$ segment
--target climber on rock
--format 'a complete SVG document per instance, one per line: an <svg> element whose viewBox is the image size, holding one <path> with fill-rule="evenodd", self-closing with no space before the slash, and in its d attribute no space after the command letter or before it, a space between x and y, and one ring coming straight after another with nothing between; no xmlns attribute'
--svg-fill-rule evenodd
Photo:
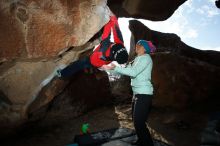
<svg viewBox="0 0 220 146"><path fill-rule="evenodd" d="M90 57L91 64L96 67L100 67L103 65L104 65L111 63L109 62L116 61L120 64L122 64L126 63L128 58L128 54L126 49L124 46L123 38L119 27L117 19L115 16L111 16L110 19L110 21L105 25L102 36L102 41L99 46L95 49L93 53ZM112 42L110 42L111 30L112 29L113 31L114 43Z"/></svg>
<svg viewBox="0 0 220 146"><path fill-rule="evenodd" d="M113 61L117 61L118 64L123 64L127 62L128 58L128 53L124 45L123 39L119 26L116 16L115 17L114 15L110 17L110 20L104 27L103 33L101 37L102 41L101 42L94 50L92 54L88 57L86 57L75 62L74 62L62 70L61 69L57 70L57 75L60 77L66 77L70 76L79 71L84 69L93 67L100 68L101 66L106 65L112 62ZM111 29L113 32L114 43L110 41L111 33Z"/></svg>

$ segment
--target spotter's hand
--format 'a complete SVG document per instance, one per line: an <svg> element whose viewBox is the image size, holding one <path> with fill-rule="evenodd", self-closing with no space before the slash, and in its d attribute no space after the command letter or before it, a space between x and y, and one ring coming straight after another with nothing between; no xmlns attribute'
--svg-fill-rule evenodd
<svg viewBox="0 0 220 146"><path fill-rule="evenodd" d="M107 65L103 65L101 68L101 69L106 70L112 70L117 66L114 64L111 64Z"/></svg>

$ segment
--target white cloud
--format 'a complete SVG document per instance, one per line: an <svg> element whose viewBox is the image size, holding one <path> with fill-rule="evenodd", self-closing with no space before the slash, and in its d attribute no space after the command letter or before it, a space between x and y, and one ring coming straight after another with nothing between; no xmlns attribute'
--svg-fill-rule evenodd
<svg viewBox="0 0 220 146"><path fill-rule="evenodd" d="M220 14L217 9L212 9L208 10L207 14L208 12L208 17L211 17L216 16Z"/></svg>
<svg viewBox="0 0 220 146"><path fill-rule="evenodd" d="M215 1L217 0L206 0L208 1L205 0L205 2L208 2L206 4L210 6L215 9L217 9L215 5Z"/></svg>
<svg viewBox="0 0 220 146"><path fill-rule="evenodd" d="M187 35L184 37L189 38L197 38L198 37L198 33L197 30L193 29L189 29L186 33L185 35Z"/></svg>
<svg viewBox="0 0 220 146"><path fill-rule="evenodd" d="M206 50L211 50L220 51L220 46L216 47L213 47L207 46L199 49Z"/></svg>
<svg viewBox="0 0 220 146"><path fill-rule="evenodd" d="M192 0L188 0L183 4L186 6L190 8L192 8L193 5L192 4L193 1Z"/></svg>
<svg viewBox="0 0 220 146"><path fill-rule="evenodd" d="M218 9L211 7L213 6L204 5L200 8L196 9L196 11L197 13L207 17L211 18L220 14Z"/></svg>
<svg viewBox="0 0 220 146"><path fill-rule="evenodd" d="M193 12L195 8L193 6L193 0L187 0L184 4L184 5L180 7L185 7L182 9L185 9L187 13L192 13Z"/></svg>
<svg viewBox="0 0 220 146"><path fill-rule="evenodd" d="M215 1L217 0L208 0L209 3L214 4L215 4Z"/></svg>
<svg viewBox="0 0 220 146"><path fill-rule="evenodd" d="M204 10L200 8L199 8L195 10L197 11L196 12L203 15L204 13L205 15L205 10Z"/></svg>
<svg viewBox="0 0 220 146"><path fill-rule="evenodd" d="M199 20L199 25L203 27L204 27L210 24L211 20L212 19L208 19L204 17Z"/></svg>

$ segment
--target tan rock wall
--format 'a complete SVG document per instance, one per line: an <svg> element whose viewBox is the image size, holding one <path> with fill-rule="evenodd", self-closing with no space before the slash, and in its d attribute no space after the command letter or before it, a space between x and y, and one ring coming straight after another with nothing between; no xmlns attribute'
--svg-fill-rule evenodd
<svg viewBox="0 0 220 146"><path fill-rule="evenodd" d="M13 113L23 116L23 119L29 105L39 97L39 93L45 94L43 102L39 102L39 105L34 105L38 108L48 103L59 93L58 89L61 89L66 85L61 82L56 81L49 87L45 89L44 86L47 86L53 79L58 68L63 68L72 62L77 60L80 54L85 51L92 48L100 42L96 41L87 43L109 20L110 10L106 4L107 0L26 0L10 1L4 0L0 2L0 64L0 92L2 93L0 96L0 104L2 103L1 99L7 99L11 104L6 112L12 110L12 114L7 114L9 119L13 119ZM57 87L57 90L53 88L53 86ZM65 51L69 49L67 54Z"/></svg>
<svg viewBox="0 0 220 146"><path fill-rule="evenodd" d="M109 19L109 15L110 11L106 5L106 1L98 0L85 0L81 1L77 0L56 0L52 1L48 0L22 0L18 1L0 1L0 16L1 20L0 25L0 61L4 61L19 58L30 58L28 59L37 58L50 58L56 56L61 52L71 46L80 46L86 43L95 33L99 31L102 27Z"/></svg>

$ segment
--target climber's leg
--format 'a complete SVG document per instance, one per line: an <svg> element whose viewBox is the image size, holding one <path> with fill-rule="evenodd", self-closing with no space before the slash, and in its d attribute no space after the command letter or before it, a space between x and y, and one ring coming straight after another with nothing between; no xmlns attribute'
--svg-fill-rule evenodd
<svg viewBox="0 0 220 146"><path fill-rule="evenodd" d="M86 57L84 58L74 62L62 70L58 70L58 73L60 77L69 77L78 72L84 69L92 67L91 63L90 62L89 57Z"/></svg>

